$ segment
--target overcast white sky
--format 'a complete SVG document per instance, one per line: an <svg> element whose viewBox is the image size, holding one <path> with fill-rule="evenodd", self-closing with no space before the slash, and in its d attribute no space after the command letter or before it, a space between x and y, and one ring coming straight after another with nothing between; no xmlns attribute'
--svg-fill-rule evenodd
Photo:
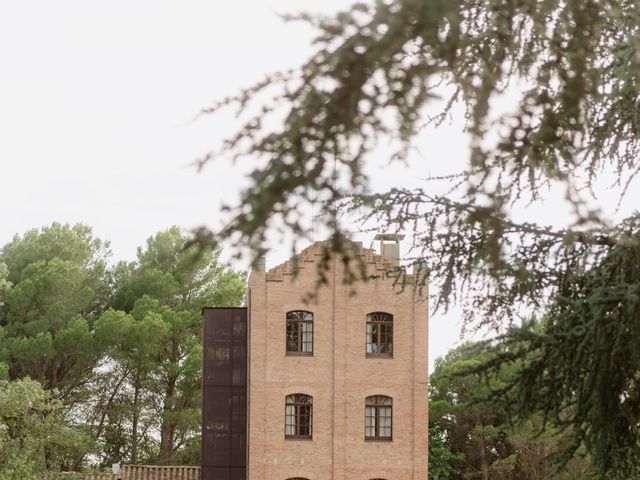
<svg viewBox="0 0 640 480"><path fill-rule="evenodd" d="M83 0L26 0L0 3L0 243L4 245L15 234L56 221L92 225L97 235L111 241L115 259L133 259L137 248L153 233L174 224L188 229L199 225L218 226L222 220L217 207L224 201L233 201L244 182L241 168L214 164L199 174L188 164L208 151L233 128L220 116L189 122L203 106L263 78L266 73L297 65L310 55L313 32L307 25L284 23L277 14L302 10L332 12L349 4L346 0L236 0L229 2L194 0L112 0L106 3ZM466 159L466 140L458 123L424 135L421 156L410 168L371 168L372 184L377 190L396 185L408 186ZM460 335L457 312L432 316L430 334L430 362L455 344ZM283 260L290 251L274 247L269 264Z"/></svg>

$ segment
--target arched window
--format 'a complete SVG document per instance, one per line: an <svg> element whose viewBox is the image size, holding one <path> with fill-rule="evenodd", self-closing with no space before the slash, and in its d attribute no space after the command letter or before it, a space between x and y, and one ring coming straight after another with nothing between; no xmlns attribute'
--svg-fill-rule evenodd
<svg viewBox="0 0 640 480"><path fill-rule="evenodd" d="M308 479L301 477L293 477L286 479L287 480L308 480Z"/></svg>
<svg viewBox="0 0 640 480"><path fill-rule="evenodd" d="M313 324L314 316L312 312L306 311L291 311L286 313L286 353L294 355L313 355Z"/></svg>
<svg viewBox="0 0 640 480"><path fill-rule="evenodd" d="M393 315L383 312L374 312L367 315L366 338L366 352L367 356L392 356L393 352Z"/></svg>
<svg viewBox="0 0 640 480"><path fill-rule="evenodd" d="M392 398L380 395L368 396L365 401L365 440L392 440Z"/></svg>
<svg viewBox="0 0 640 480"><path fill-rule="evenodd" d="M312 438L312 419L313 397L303 394L294 394L286 397L285 416L285 438Z"/></svg>

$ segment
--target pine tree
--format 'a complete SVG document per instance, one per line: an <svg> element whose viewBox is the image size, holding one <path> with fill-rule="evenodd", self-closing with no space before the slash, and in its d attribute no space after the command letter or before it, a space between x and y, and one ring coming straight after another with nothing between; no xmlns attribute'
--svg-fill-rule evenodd
<svg viewBox="0 0 640 480"><path fill-rule="evenodd" d="M637 336L638 322L638 213L616 224L590 207L584 198L602 171L613 171L623 195L639 170L640 124L640 4L632 0L380 0L356 5L332 17L297 15L289 19L308 22L318 30L315 55L297 69L268 76L264 81L204 110L204 114L235 105L244 119L237 132L201 162L223 155L261 160L220 238L233 238L260 255L270 226L281 225L298 235L309 236L304 207L307 202L325 202L333 250L347 257L352 254L339 212L365 212L363 221L375 221L378 228L413 231L416 265L428 265L437 305L445 308L457 299L465 306L467 321L474 325L508 325L522 311L547 315L550 323L544 332L519 336L536 355L520 381L521 410L539 409L574 427L577 437L567 454L584 442L603 476L626 478L640 466L640 451ZM443 122L458 103L464 105L471 150L465 170L435 180L451 187L450 195L436 195L430 183L417 190L395 188L387 192L370 192L365 166L382 140L395 146L394 161L406 160L422 129ZM576 218L564 228L518 222L511 215L514 202L537 202L550 185L562 186ZM504 113L493 111L492 100L507 90L514 99L514 110ZM447 95L438 114L428 115L427 110L441 95Z"/></svg>

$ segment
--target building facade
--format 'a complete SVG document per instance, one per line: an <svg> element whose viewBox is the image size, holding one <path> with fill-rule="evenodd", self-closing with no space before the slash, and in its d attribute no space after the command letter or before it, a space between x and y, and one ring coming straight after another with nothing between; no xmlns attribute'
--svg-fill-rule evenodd
<svg viewBox="0 0 640 480"><path fill-rule="evenodd" d="M298 480L426 480L428 451L427 342L428 316L426 288L414 288L415 279L409 274L400 289L394 277L385 275L397 262L397 243L381 236L381 254L354 244L370 279L349 284L343 283L344 267L338 258L329 259L325 284L318 286L318 264L325 253L322 242L315 243L294 258L270 270L260 266L252 271L249 281L246 310L205 309L205 324L203 412L203 479ZM246 376L237 370L246 368Z"/></svg>
<svg viewBox="0 0 640 480"><path fill-rule="evenodd" d="M425 292L413 288L409 276L402 292L385 273L394 261L356 244L371 280L347 285L342 280L344 271L339 259L331 259L326 284L317 289L317 263L323 255L322 243L315 243L295 258L268 271L257 269L252 272L249 285L249 377L248 478L252 480L306 479L311 480L427 480L427 427L428 312ZM305 295L318 290L312 302L304 302ZM381 251L394 251L393 246L382 242Z"/></svg>

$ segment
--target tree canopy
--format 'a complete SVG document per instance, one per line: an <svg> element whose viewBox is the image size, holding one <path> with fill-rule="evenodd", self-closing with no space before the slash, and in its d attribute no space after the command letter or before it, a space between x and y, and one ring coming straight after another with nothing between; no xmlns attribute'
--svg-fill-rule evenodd
<svg viewBox="0 0 640 480"><path fill-rule="evenodd" d="M240 305L244 298L245 275L222 265L219 249L203 250L189 243L183 230L174 226L150 237L133 262L110 263L109 243L96 238L89 226L54 224L17 236L0 250L0 478L36 478L45 471L99 467L118 462L199 464L200 430L202 307Z"/></svg>
<svg viewBox="0 0 640 480"><path fill-rule="evenodd" d="M516 403L524 413L536 408L572 427L576 437L567 454L586 443L603 476L626 478L640 466L637 375L640 367L636 353L639 215L634 213L619 223L605 217L587 201L600 174L612 171L621 197L639 172L640 6L632 0L379 0L359 3L334 16L294 15L289 19L308 22L317 29L314 55L298 68L268 76L263 81L203 110L212 114L225 107L236 107L242 120L236 132L200 162L223 156L257 161L252 180L219 237L232 239L262 254L268 229L285 227L298 236L310 236L304 202L323 202L335 252L350 256L342 212L363 212L363 219L390 231L412 231L414 264L428 266L437 306L446 307L456 300L465 307L466 321L474 325L509 326L521 312L549 315L549 330L527 337L528 346L517 350L533 359L518 381L524 401ZM470 154L464 170L433 180L444 184L447 195L435 194L431 184L412 190L397 187L385 192L371 191L364 168L383 139L394 147L393 160L407 160L422 130L440 125L458 104L464 107ZM513 204L539 201L548 186L562 187L574 217L558 228L515 220L512 214ZM505 112L495 108L495 99L509 95L512 107Z"/></svg>
<svg viewBox="0 0 640 480"><path fill-rule="evenodd" d="M48 389L56 389L70 401L79 398L88 378L98 361L100 354L91 333L91 325L106 306L109 280L107 272L108 244L94 237L89 227L82 225L70 226L55 223L40 230L32 229L23 236L17 236L1 249L0 258L8 270L7 279L11 284L4 297L4 304L0 309L0 329L5 338L0 347L0 360L5 360L11 378L19 379L27 375Z"/></svg>
<svg viewBox="0 0 640 480"><path fill-rule="evenodd" d="M44 389L37 381L27 378L13 382L0 381L0 479L29 480L37 478L49 467L56 466L80 452L87 454L92 440L85 432L68 424L65 420L62 402L54 398L52 392Z"/></svg>
<svg viewBox="0 0 640 480"><path fill-rule="evenodd" d="M136 262L118 264L115 269L116 286L111 308L96 321L96 332L104 334L105 344L111 345L108 356L114 363L113 373L119 378L116 391L97 388L105 408L99 415L115 416L124 414L118 399L131 399L129 416L132 431L111 442L119 448L107 453L106 463L125 457L135 464L142 456L166 463L174 461L199 463L200 398L202 371L202 324L201 309L206 307L242 305L245 288L245 276L226 267L219 260L220 250L201 250L195 245L188 246L186 235L176 226L148 238L145 247L139 247ZM140 445L149 445L152 450L140 453ZM103 420L97 423L101 431L109 427ZM153 441L154 435L160 438L159 446ZM105 380L114 382L110 375Z"/></svg>
<svg viewBox="0 0 640 480"><path fill-rule="evenodd" d="M443 358L437 358L435 368L430 378L429 463L429 475L438 480L477 479L488 480L511 479L515 478L523 480L549 478L564 480L593 478L594 470L584 448L568 462L566 467L558 472L557 461L569 436L552 422L543 425L543 416L536 412L515 422L503 405L492 398L492 392L501 389L516 376L523 363L504 365L499 369L482 376L470 372L483 365L498 352L503 351L504 345L489 349L481 342L469 342L449 351Z"/></svg>

